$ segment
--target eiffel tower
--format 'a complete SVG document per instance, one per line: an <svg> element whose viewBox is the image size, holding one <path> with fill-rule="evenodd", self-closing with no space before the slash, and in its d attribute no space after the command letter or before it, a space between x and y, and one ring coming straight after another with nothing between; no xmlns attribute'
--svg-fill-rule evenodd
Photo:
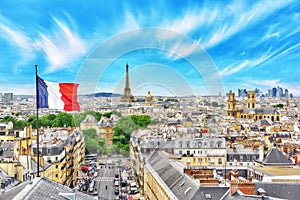
<svg viewBox="0 0 300 200"><path fill-rule="evenodd" d="M133 95L132 97L129 81L129 72L128 68L129 68L128 64L126 64L126 78L124 92L120 100L120 102L133 102L135 101Z"/></svg>

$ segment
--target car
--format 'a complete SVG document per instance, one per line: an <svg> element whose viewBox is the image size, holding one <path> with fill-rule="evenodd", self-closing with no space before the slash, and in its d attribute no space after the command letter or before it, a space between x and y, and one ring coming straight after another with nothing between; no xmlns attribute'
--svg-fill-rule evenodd
<svg viewBox="0 0 300 200"><path fill-rule="evenodd" d="M115 191L115 195L118 195L119 193L119 189L116 188Z"/></svg>
<svg viewBox="0 0 300 200"><path fill-rule="evenodd" d="M119 186L119 181L115 181L114 184L115 186Z"/></svg>

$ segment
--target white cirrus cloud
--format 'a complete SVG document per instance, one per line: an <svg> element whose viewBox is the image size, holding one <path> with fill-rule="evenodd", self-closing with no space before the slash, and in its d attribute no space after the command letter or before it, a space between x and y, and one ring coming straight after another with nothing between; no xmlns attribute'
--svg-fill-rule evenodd
<svg viewBox="0 0 300 200"><path fill-rule="evenodd" d="M88 49L88 45L76 32L72 30L65 24L57 18L53 18L56 25L52 30L53 34L51 33L40 33L40 38L36 40L35 45L36 49L38 49L44 52L47 60L49 64L47 71L52 72L57 70L61 68L68 68L70 63L71 64L76 61L87 53Z"/></svg>
<svg viewBox="0 0 300 200"><path fill-rule="evenodd" d="M224 77L235 73L246 68L251 68L259 65L263 65L268 63L273 60L291 53L300 48L300 43L298 43L288 48L287 48L284 46L273 51L269 50L265 53L261 55L251 58L246 59L238 63L232 64L226 67L220 71L220 74Z"/></svg>

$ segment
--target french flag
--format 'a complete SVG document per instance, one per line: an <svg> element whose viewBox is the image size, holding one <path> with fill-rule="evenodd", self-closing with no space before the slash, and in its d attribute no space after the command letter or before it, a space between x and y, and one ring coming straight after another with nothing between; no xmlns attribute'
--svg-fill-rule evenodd
<svg viewBox="0 0 300 200"><path fill-rule="evenodd" d="M58 83L50 82L46 81L39 77L37 77L38 79L37 89L38 103L38 108L47 108L63 110L68 111L73 111L80 110L80 106L77 100L77 89L79 85L80 84L68 83Z"/></svg>

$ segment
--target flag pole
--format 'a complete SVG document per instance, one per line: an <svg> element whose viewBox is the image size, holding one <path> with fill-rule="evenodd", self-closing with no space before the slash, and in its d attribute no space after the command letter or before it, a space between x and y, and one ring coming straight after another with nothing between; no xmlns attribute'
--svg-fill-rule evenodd
<svg viewBox="0 0 300 200"><path fill-rule="evenodd" d="M35 65L36 77L36 126L37 140L36 138L37 146L37 177L40 177L39 171L40 164L39 159L40 161L39 154L39 133L38 128L39 122L38 124L39 114L38 110L39 106L39 101L38 84L38 65Z"/></svg>

